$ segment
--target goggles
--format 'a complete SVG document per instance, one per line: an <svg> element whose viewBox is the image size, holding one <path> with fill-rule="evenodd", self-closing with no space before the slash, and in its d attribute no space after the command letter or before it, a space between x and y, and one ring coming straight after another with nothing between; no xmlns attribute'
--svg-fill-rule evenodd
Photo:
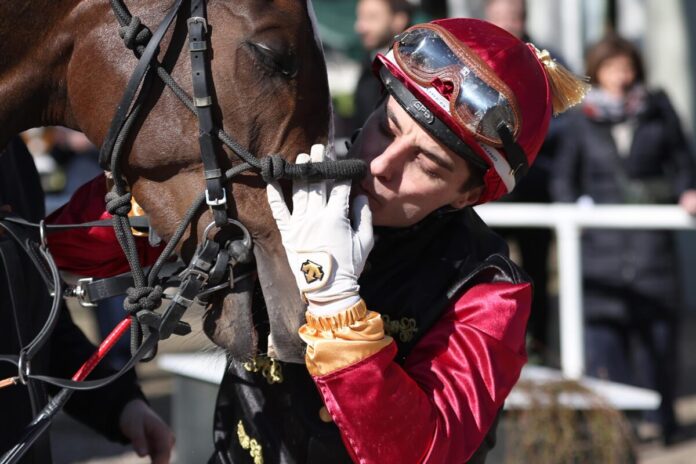
<svg viewBox="0 0 696 464"><path fill-rule="evenodd" d="M426 89L435 102L451 115L456 122L480 142L496 147L503 147L507 142L501 132L506 132L516 139L521 125L521 117L514 94L484 61L442 27L432 24L423 24L410 29L397 36L393 49L393 55L399 66L407 76L420 86ZM501 125L505 126L507 130L501 131Z"/></svg>

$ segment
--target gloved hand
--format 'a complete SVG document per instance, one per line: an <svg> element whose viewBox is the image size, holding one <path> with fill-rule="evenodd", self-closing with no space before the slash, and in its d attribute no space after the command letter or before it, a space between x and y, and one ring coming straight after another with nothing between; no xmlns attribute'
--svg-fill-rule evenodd
<svg viewBox="0 0 696 464"><path fill-rule="evenodd" d="M279 229L291 269L294 274L299 290L308 303L308 310L316 316L330 317L354 305L360 300L358 278L362 271L367 257L373 245L372 218L367 199L364 195L354 198L352 208L354 229L348 217L349 211L350 181L338 182L327 192L329 181L312 182L297 180L293 182L293 212L289 212L278 184L272 183L267 186L268 201ZM310 149L311 157L303 153L297 157L296 163L322 162L325 149L323 145L315 145Z"/></svg>

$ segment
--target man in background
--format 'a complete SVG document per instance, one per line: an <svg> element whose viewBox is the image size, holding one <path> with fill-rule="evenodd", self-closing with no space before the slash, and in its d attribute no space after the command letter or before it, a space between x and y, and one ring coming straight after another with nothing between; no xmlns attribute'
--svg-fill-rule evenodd
<svg viewBox="0 0 696 464"><path fill-rule="evenodd" d="M501 230L495 230L509 240L515 241L519 249L522 266L532 279L534 286L534 294L531 314L528 327L528 352L532 362L548 362L548 323L549 306L548 283L548 259L552 235L550 230L545 228L506 228ZM506 195L501 201L527 203L550 203L549 185L554 149L558 141L558 134L563 121L562 117L552 119L545 141L527 175L522 180L513 193ZM531 39L526 27L527 11L525 0L486 0L484 6L484 19L504 29L524 42L535 42ZM552 51L552 57L560 56Z"/></svg>
<svg viewBox="0 0 696 464"><path fill-rule="evenodd" d="M354 114L352 128L353 132L361 127L375 108L375 103L381 100L382 85L372 72L372 63L377 53L386 51L392 41L393 37L401 32L410 25L414 6L407 0L359 0L356 10L355 32L359 35L365 54L361 67L361 72L354 95Z"/></svg>

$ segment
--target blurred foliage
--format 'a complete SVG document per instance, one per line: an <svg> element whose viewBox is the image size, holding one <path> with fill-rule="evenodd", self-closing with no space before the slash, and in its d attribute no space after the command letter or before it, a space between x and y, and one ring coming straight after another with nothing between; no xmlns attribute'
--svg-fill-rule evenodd
<svg viewBox="0 0 696 464"><path fill-rule="evenodd" d="M527 409L515 413L515 419L507 430L506 445L506 463L542 463L571 464L592 463L615 464L631 463L636 461L632 435L629 424L623 414L610 406L602 399L588 389L573 381L560 381L541 384L530 382L520 382L517 388L526 394L531 404ZM583 403L583 409L568 407L567 401L573 402L578 401Z"/></svg>
<svg viewBox="0 0 696 464"><path fill-rule="evenodd" d="M339 94L332 95L333 105L335 113L340 116L345 118L352 117L355 111L354 99L352 93L343 93Z"/></svg>

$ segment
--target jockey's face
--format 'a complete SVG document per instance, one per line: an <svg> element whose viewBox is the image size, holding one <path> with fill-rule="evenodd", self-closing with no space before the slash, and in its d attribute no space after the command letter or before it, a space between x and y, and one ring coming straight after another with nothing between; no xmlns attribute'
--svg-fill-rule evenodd
<svg viewBox="0 0 696 464"><path fill-rule="evenodd" d="M481 192L481 188L462 189L470 175L467 163L460 157L440 143L413 120L393 98L389 97L385 104L373 112L351 149L351 155L365 160L369 165L368 174L360 184L360 190L368 196L374 224L380 226L403 227L413 225L440 207L447 205L459 208L475 203Z"/></svg>

